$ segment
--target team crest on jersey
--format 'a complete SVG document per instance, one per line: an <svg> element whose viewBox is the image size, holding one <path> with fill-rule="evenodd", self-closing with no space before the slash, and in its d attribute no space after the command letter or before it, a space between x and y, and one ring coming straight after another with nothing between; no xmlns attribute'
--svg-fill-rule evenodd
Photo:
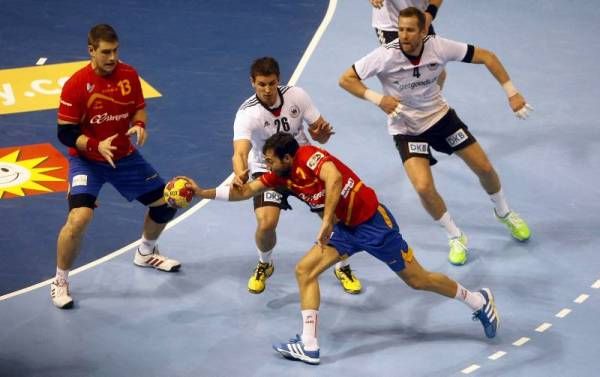
<svg viewBox="0 0 600 377"><path fill-rule="evenodd" d="M439 64L437 63L431 63L427 65L428 69L432 71L436 70Z"/></svg>
<svg viewBox="0 0 600 377"><path fill-rule="evenodd" d="M293 118L297 118L300 114L300 110L298 106L294 105L290 108L290 116Z"/></svg>
<svg viewBox="0 0 600 377"><path fill-rule="evenodd" d="M307 165L311 170L314 170L317 166L320 160L324 158L325 157L323 153L319 152L315 152L308 160Z"/></svg>
<svg viewBox="0 0 600 377"><path fill-rule="evenodd" d="M89 94L94 88L94 84L87 83L86 85L86 89Z"/></svg>

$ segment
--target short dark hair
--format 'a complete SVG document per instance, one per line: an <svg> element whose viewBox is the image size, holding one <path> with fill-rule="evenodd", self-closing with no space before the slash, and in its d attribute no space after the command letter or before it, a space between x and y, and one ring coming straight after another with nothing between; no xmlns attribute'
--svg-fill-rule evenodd
<svg viewBox="0 0 600 377"><path fill-rule="evenodd" d="M273 135L266 140L264 145L262 149L263 155L269 150L273 150L276 156L281 159L287 154L294 157L296 153L299 148L299 145L294 136L288 133L278 132Z"/></svg>
<svg viewBox="0 0 600 377"><path fill-rule="evenodd" d="M399 13L399 19L402 17L415 17L419 20L418 21L419 30L424 30L425 26L425 22L426 22L424 13L419 9L415 7L407 7L409 8L402 9Z"/></svg>
<svg viewBox="0 0 600 377"><path fill-rule="evenodd" d="M107 42L118 42L118 36L116 32L113 27L107 24L98 24L91 28L88 34L88 46L92 46L95 50L99 45L101 40Z"/></svg>
<svg viewBox="0 0 600 377"><path fill-rule="evenodd" d="M266 76L273 74L275 74L279 79L280 75L280 70L278 62L272 57L262 57L255 60L251 65L250 74L253 80L259 75Z"/></svg>

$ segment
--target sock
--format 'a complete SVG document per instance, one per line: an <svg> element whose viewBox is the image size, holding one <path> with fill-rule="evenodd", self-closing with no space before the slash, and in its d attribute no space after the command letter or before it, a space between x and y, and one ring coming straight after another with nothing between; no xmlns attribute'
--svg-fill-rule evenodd
<svg viewBox="0 0 600 377"><path fill-rule="evenodd" d="M273 249L269 250L265 252L261 251L258 247L256 249L258 253L260 262L265 263L272 263L272 255Z"/></svg>
<svg viewBox="0 0 600 377"><path fill-rule="evenodd" d="M472 292L463 287L462 285L457 282L457 292L455 298L456 299L465 303L474 311L481 309L485 303L485 300L483 296L480 292Z"/></svg>
<svg viewBox="0 0 600 377"><path fill-rule="evenodd" d="M58 285L61 286L66 285L68 281L68 278L69 270L63 270L57 267L55 279Z"/></svg>
<svg viewBox="0 0 600 377"><path fill-rule="evenodd" d="M338 270L344 267L349 265L349 262L347 258L342 260L341 260L335 264L335 269L339 269Z"/></svg>
<svg viewBox="0 0 600 377"><path fill-rule="evenodd" d="M495 207L495 212L497 216L502 218L506 216L510 211L506 199L502 190L501 188L497 193L493 194L490 195L491 201L494 203Z"/></svg>
<svg viewBox="0 0 600 377"><path fill-rule="evenodd" d="M315 351L319 349L317 337L318 315L318 310L302 310L303 326L302 334L301 339L304 344L306 350L311 351Z"/></svg>
<svg viewBox="0 0 600 377"><path fill-rule="evenodd" d="M456 226L452 217L449 213L450 212L445 212L440 219L436 220L445 230L447 234L448 238L455 238L460 237L461 233L460 229Z"/></svg>
<svg viewBox="0 0 600 377"><path fill-rule="evenodd" d="M141 240L140 246L138 248L139 253L143 255L147 255L153 253L155 247L157 242L157 240L150 240L146 239L144 235L142 235Z"/></svg>

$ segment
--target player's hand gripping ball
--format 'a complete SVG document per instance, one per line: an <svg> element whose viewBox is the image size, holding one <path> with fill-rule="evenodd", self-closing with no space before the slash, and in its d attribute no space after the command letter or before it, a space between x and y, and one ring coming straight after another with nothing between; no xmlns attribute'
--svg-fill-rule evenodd
<svg viewBox="0 0 600 377"><path fill-rule="evenodd" d="M170 207L175 208L184 208L188 206L192 200L194 195L193 189L189 185L189 181L185 179L181 178L174 178L167 183L164 189L163 195L166 202Z"/></svg>

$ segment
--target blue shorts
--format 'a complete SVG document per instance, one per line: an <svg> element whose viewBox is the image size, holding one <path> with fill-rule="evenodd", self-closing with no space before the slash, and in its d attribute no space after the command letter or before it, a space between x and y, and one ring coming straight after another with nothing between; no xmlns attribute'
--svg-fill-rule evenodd
<svg viewBox="0 0 600 377"><path fill-rule="evenodd" d="M379 204L377 211L369 220L355 227L349 227L341 223L336 224L331 238L328 244L336 248L336 249L341 256L350 256L360 251L364 250L378 259L387 264L389 268L396 272L403 270L405 266L405 261L412 261L412 250L410 249L400 233L399 228L393 216L383 204Z"/></svg>
<svg viewBox="0 0 600 377"><path fill-rule="evenodd" d="M69 157L69 177L70 195L84 194L88 194L97 198L101 188L107 182L113 185L118 192L130 202L144 194L163 188L166 185L164 181L153 167L143 158L139 152L135 151L133 153L115 162L116 169L107 163L92 161L78 157Z"/></svg>

